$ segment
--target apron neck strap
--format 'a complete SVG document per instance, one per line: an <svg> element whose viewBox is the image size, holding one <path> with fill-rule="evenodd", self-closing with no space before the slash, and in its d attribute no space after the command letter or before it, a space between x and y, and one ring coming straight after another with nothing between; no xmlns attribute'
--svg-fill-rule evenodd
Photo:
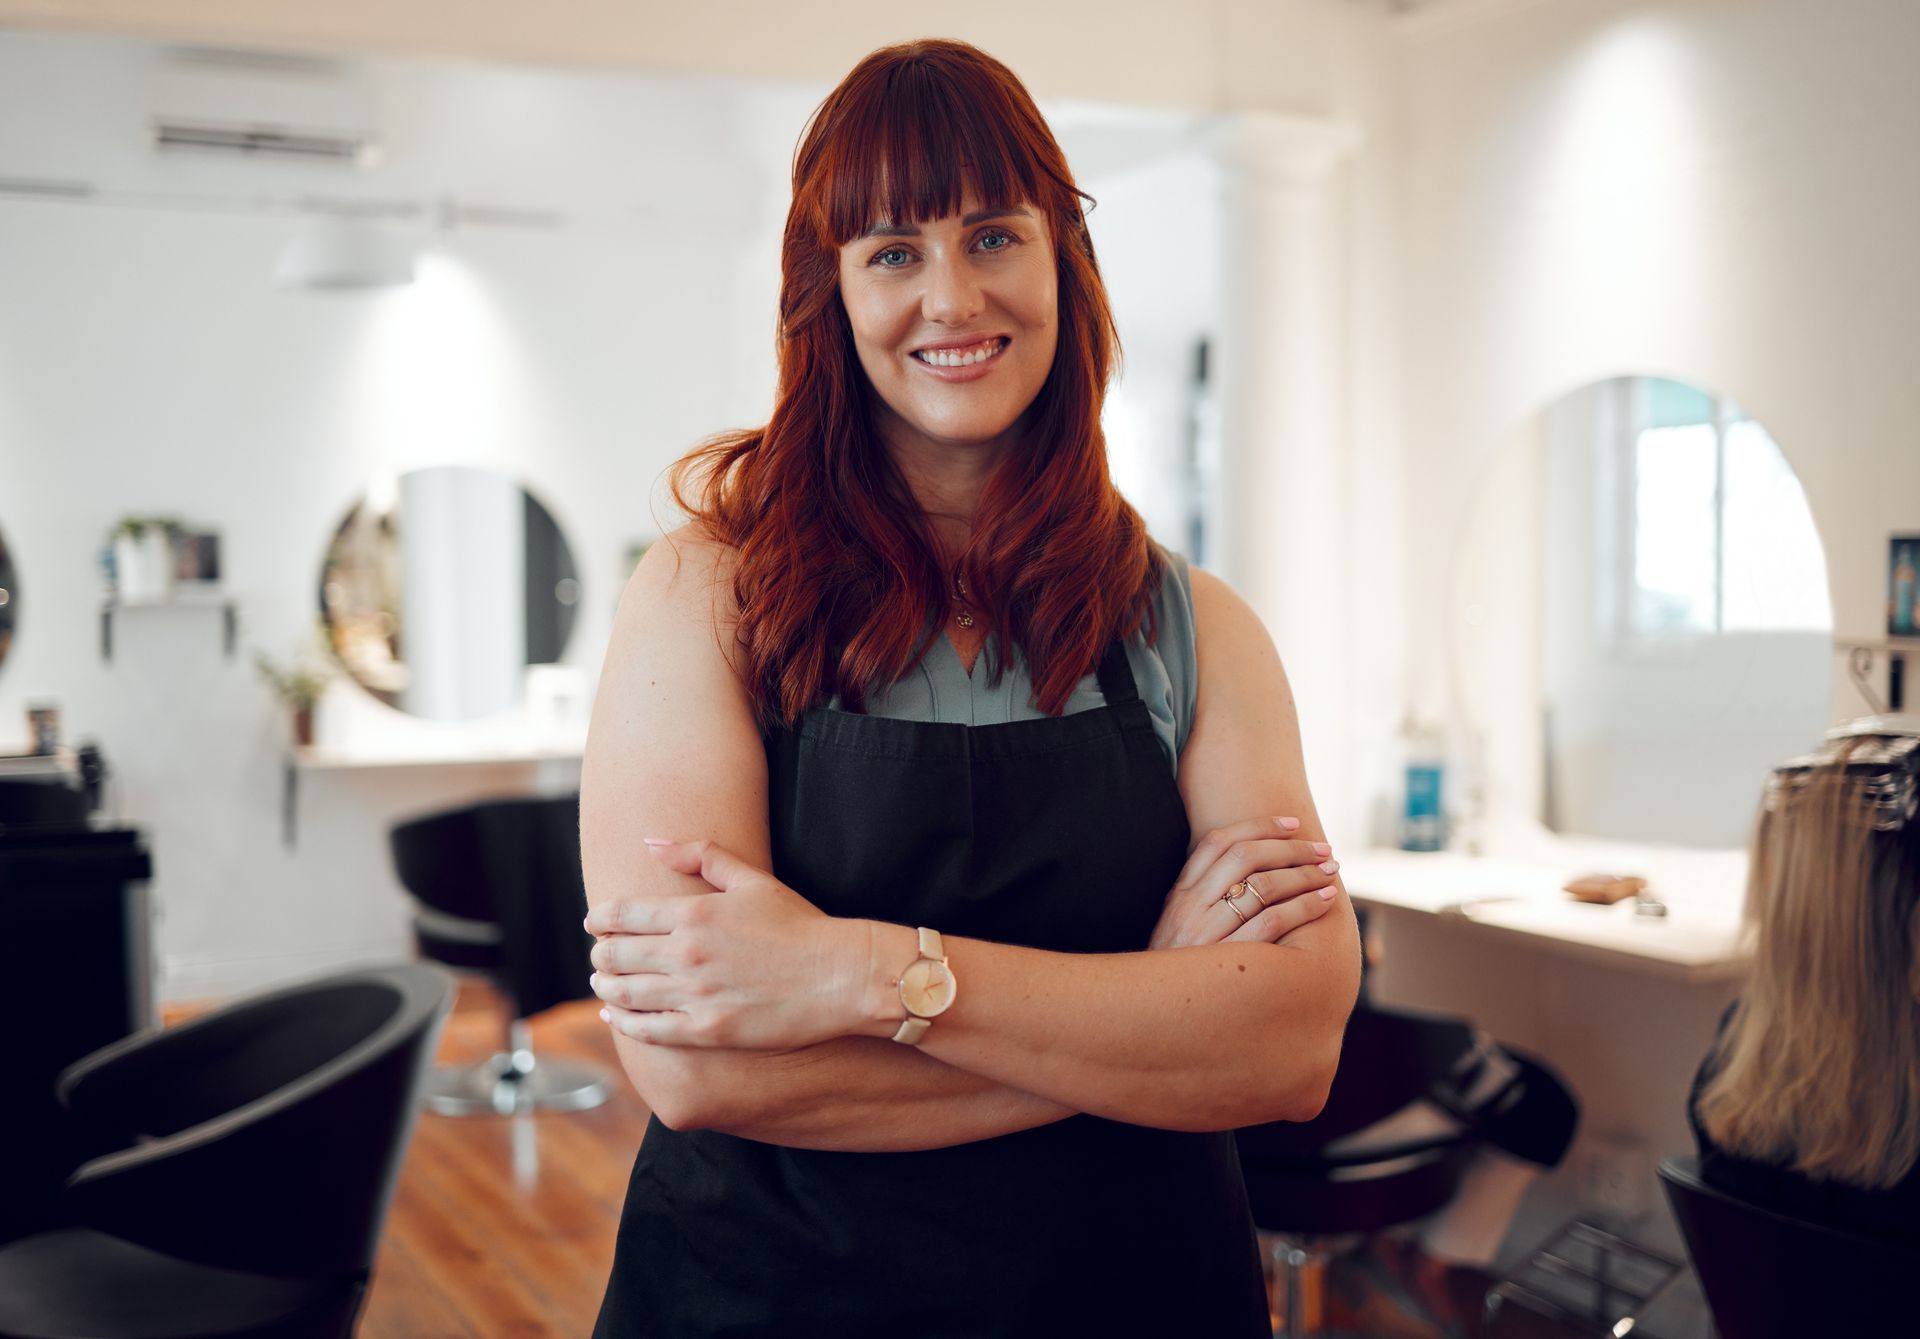
<svg viewBox="0 0 1920 1339"><path fill-rule="evenodd" d="M1121 639L1116 637L1107 645L1097 670L1098 683L1108 706L1139 700L1136 683Z"/></svg>

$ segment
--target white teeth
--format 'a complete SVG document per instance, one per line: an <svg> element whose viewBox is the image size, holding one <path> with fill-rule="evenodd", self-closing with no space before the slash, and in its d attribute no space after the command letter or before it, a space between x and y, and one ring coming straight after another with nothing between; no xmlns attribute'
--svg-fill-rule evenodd
<svg viewBox="0 0 1920 1339"><path fill-rule="evenodd" d="M1000 351L1003 341L997 338L964 350L952 349L917 351L913 356L931 365L943 367L963 367L986 361Z"/></svg>

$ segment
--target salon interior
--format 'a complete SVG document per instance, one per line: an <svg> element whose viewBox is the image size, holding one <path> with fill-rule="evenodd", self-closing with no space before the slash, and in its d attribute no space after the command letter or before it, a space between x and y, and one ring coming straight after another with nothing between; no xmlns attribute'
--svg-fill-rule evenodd
<svg viewBox="0 0 1920 1339"><path fill-rule="evenodd" d="M678 523L665 471L706 435L766 420L790 156L809 111L859 56L935 20L849 3L672 5L0 0L0 960L12 1036L0 1178L0 1334L581 1335L591 1330L644 1111L586 989L575 814L588 717L619 594L643 551ZM1251 1185L1279 1334L1735 1336L1744 1277L1687 1226L1666 1164L1692 1156L1688 1086L1744 976L1748 848L1771 769L1849 720L1907 710L1920 539L1920 183L1920 10L1902 0L1039 0L936 19L1022 75L1082 185L1126 357L1103 420L1113 477L1159 541L1229 581L1262 616L1288 667L1313 796L1365 929L1364 1007L1389 1023L1386 1042L1350 1036L1340 1084L1418 1052L1426 1069L1284 1167L1244 1157ZM297 1306L331 1318L284 1332L206 1318Z"/></svg>

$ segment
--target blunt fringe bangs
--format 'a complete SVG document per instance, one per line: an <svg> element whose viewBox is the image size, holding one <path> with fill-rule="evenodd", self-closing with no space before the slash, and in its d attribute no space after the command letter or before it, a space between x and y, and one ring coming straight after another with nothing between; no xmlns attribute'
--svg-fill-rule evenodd
<svg viewBox="0 0 1920 1339"><path fill-rule="evenodd" d="M991 209L1026 203L1045 219L1055 251L1059 310L1055 364L1022 421L1021 441L989 478L957 570L1000 638L989 672L996 684L1021 647L1033 674L1035 706L1056 715L1109 640L1143 628L1152 641L1151 600L1166 566L1139 516L1110 483L1099 413L1120 351L1078 190L1059 146L1023 85L1004 65L963 42L928 40L884 48L866 57L814 111L794 155L792 202L783 236L776 405L766 426L710 438L676 463L670 476L674 499L711 537L737 551L731 574L741 663L763 728L793 720L836 695L851 710L913 668L945 626L948 582L922 512L874 427L871 397L839 291L839 248L877 224L919 222L957 213L970 193Z"/></svg>
<svg viewBox="0 0 1920 1339"><path fill-rule="evenodd" d="M822 160L805 168L827 182L816 223L824 243L838 249L876 223L916 223L956 213L969 191L987 208L1004 208L1026 200L1046 204L1048 196L1062 193L1088 200L1068 179L1050 177L1020 133L1021 110L998 82L985 84L986 98L957 75L947 54L933 50L918 60L863 66L847 80L849 97L839 125L819 143Z"/></svg>

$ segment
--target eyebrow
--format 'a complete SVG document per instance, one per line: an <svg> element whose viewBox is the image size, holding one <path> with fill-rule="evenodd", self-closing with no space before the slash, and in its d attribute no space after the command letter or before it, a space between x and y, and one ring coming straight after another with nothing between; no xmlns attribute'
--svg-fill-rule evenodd
<svg viewBox="0 0 1920 1339"><path fill-rule="evenodd" d="M968 227L990 220L1011 217L1032 217L1030 211L1023 207L1016 207L980 210L966 215L961 219L961 226ZM920 227L913 225L876 224L860 234L860 239L872 237L899 237L920 236Z"/></svg>

